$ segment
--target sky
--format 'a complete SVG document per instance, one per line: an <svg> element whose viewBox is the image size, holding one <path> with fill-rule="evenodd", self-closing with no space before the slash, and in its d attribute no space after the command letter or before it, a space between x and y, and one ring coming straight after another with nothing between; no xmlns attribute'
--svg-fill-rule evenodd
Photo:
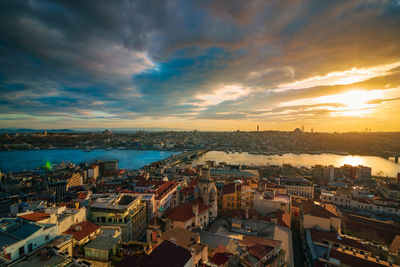
<svg viewBox="0 0 400 267"><path fill-rule="evenodd" d="M0 4L0 129L9 127L42 129L67 128L77 129L92 128L166 128L213 131L256 130L258 124L261 130L292 130L303 125L306 131L332 132L337 131L400 131L400 1L370 0L317 1L299 0L290 1L178 0L109 1L3 0Z"/></svg>

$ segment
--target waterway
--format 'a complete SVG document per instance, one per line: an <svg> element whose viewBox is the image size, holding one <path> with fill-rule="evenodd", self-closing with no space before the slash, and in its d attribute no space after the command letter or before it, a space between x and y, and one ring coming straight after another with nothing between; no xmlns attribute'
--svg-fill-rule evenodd
<svg viewBox="0 0 400 267"><path fill-rule="evenodd" d="M118 167L126 169L138 169L152 162L161 160L180 153L180 152L149 150L109 150L97 149L90 152L84 152L78 149L53 149L51 150L35 150L13 151L0 151L0 170L3 172L29 170L44 165L48 160L52 163L70 162L75 163L88 162L92 162L96 160L118 160ZM222 151L209 151L193 162L193 164L204 164L207 159L218 162L225 162L231 164L258 165L280 165L284 163L288 163L294 166L301 166L310 167L318 164L327 165L331 165L338 167L348 164L355 166L360 165L368 166L372 168L372 173L392 177L396 177L400 170L400 165L390 160L374 156L345 156L327 153L323 154L297 154L289 153L281 155L257 155L244 152L227 153Z"/></svg>
<svg viewBox="0 0 400 267"><path fill-rule="evenodd" d="M384 158L373 156L360 156L352 155L344 156L330 153L318 154L297 154L289 153L281 155L257 155L244 152L227 153L222 151L209 151L198 159L193 162L193 164L203 164L208 160L219 162L225 162L231 164L256 165L279 165L286 163L299 167L302 166L309 167L314 166L319 164L324 165L331 165L338 167L348 164L353 166L362 165L370 167L372 168L372 174L378 175L376 174L392 177L397 177L397 173L400 173L400 164L395 163L395 162Z"/></svg>
<svg viewBox="0 0 400 267"><path fill-rule="evenodd" d="M77 164L83 162L93 162L96 160L118 160L118 167L126 169L138 169L152 162L168 158L172 155L178 154L181 152L150 150L112 150L96 149L90 152L85 152L79 149L47 149L43 150L0 151L0 170L5 173L11 171L13 172L25 170L30 170L43 165L48 161L52 163L71 162Z"/></svg>

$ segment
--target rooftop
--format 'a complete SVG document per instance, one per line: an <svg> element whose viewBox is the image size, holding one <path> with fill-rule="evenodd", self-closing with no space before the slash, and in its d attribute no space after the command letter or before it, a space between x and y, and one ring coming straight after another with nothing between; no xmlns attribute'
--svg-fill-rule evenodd
<svg viewBox="0 0 400 267"><path fill-rule="evenodd" d="M181 267L185 266L192 256L188 250L173 243L165 240L158 246L152 251L150 255L144 255L140 258L133 256L129 256L125 258L115 266L120 267L140 266L143 267Z"/></svg>
<svg viewBox="0 0 400 267"><path fill-rule="evenodd" d="M71 226L68 230L63 233L65 234L72 235L74 239L78 240L79 241L81 240L100 229L100 226L94 223L87 221Z"/></svg>
<svg viewBox="0 0 400 267"><path fill-rule="evenodd" d="M177 244L187 249L191 249L191 248L195 249L196 253L199 253L204 247L205 246L198 242L200 239L200 235L196 233L194 233L182 228L176 227L161 234L161 239L171 241L171 239L175 239Z"/></svg>
<svg viewBox="0 0 400 267"><path fill-rule="evenodd" d="M311 237L314 242L324 243L323 242L324 240L328 241L354 248L355 248L366 251L368 250L363 244L358 241L357 240L338 235L337 233L333 232L321 231L323 230L310 229Z"/></svg>
<svg viewBox="0 0 400 267"><path fill-rule="evenodd" d="M0 247L11 245L19 241L27 238L38 231L38 230L42 228L41 226L31 223L22 223L17 220L19 219L2 219L0 222L1 229L0 232Z"/></svg>
<svg viewBox="0 0 400 267"><path fill-rule="evenodd" d="M360 255L355 254L357 255L350 254L350 251L344 251L340 249L331 248L330 250L329 257L340 261L340 265L354 266L373 267L385 266L389 266L390 265L386 262L380 261L379 262L375 259L369 257L365 258Z"/></svg>
<svg viewBox="0 0 400 267"><path fill-rule="evenodd" d="M100 250L109 250L113 248L119 241L119 239L115 238L100 236L96 237L96 238L86 245L86 248L88 248Z"/></svg>
<svg viewBox="0 0 400 267"><path fill-rule="evenodd" d="M227 183L229 184L224 184L222 188L222 195L235 193L236 192L241 190L241 184L233 183Z"/></svg>
<svg viewBox="0 0 400 267"><path fill-rule="evenodd" d="M20 218L31 221L36 222L44 220L50 218L50 214L42 212L32 212L34 213L25 214L18 216Z"/></svg>
<svg viewBox="0 0 400 267"><path fill-rule="evenodd" d="M123 194L122 195L112 194L106 194L104 195L98 196L94 196L93 201L89 206L91 207L89 208L107 209L112 210L123 210L127 208L137 199L141 197L139 196Z"/></svg>
<svg viewBox="0 0 400 267"><path fill-rule="evenodd" d="M201 214L205 211L209 209L210 207L203 204L202 200L198 199L194 201L189 203L182 204L176 207L169 210L167 214L168 218L174 221L187 221L195 216L193 212L193 204L198 204L198 210L199 214Z"/></svg>

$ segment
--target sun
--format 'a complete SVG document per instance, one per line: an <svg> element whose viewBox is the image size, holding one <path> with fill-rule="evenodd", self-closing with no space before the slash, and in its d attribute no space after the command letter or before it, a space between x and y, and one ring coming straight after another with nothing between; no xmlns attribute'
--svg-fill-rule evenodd
<svg viewBox="0 0 400 267"><path fill-rule="evenodd" d="M372 100L378 99L382 97L382 92L375 90L371 91L363 90L352 90L340 94L332 95L325 96L320 98L321 103L334 103L341 104L341 106L331 108L331 116L351 116L360 117L368 114L372 112L376 108L376 104L371 103Z"/></svg>

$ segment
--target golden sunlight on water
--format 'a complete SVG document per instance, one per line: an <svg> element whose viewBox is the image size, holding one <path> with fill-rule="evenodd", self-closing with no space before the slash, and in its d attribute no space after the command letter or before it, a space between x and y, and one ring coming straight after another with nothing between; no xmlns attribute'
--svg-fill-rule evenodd
<svg viewBox="0 0 400 267"><path fill-rule="evenodd" d="M363 159L359 156L346 156L340 160L341 164L342 165L346 164L354 166L362 165L365 164Z"/></svg>

